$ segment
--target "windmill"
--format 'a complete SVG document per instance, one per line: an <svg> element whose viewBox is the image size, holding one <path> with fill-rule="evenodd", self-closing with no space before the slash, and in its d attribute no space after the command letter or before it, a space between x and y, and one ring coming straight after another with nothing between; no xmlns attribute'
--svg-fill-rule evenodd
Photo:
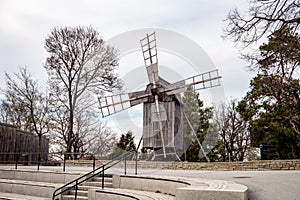
<svg viewBox="0 0 300 200"><path fill-rule="evenodd" d="M182 106L180 93L184 92L189 85L195 90L199 90L214 87L220 85L220 77L217 70L210 71L202 74L199 74L171 84L159 76L158 69L158 63L156 41L156 37L155 33L149 34L144 38L140 40L144 61L148 77L149 83L144 91L138 91L125 94L120 94L99 98L99 101L102 117L106 117L134 106L143 103L143 133L142 137L143 143L143 147L154 150L154 152L158 152L166 158L166 154L175 154L178 158L175 148L183 146L182 125L182 120L185 115L182 111ZM169 151L173 149L175 151Z"/></svg>

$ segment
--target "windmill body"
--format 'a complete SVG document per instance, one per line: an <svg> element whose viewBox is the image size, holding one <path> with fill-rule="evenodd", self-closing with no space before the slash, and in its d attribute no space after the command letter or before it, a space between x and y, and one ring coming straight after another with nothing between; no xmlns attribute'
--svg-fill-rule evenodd
<svg viewBox="0 0 300 200"><path fill-rule="evenodd" d="M156 104L154 95L150 97L147 102L144 102L143 111L143 147L150 149L157 150L165 147L168 148L178 148L182 147L183 143L182 130L182 112L181 110L182 106L180 102L180 95L161 93L162 94L157 94L158 96L159 113L157 113ZM161 88L166 88L164 87L171 84L161 78L159 78L157 85ZM150 83L145 91L151 90L152 85ZM159 122L161 121L162 129L160 130ZM164 138L164 142L162 142L162 134Z"/></svg>
<svg viewBox="0 0 300 200"><path fill-rule="evenodd" d="M210 71L205 73L196 75L172 84L158 76L158 64L156 42L156 37L154 32L140 41L146 69L149 81L149 83L144 91L138 91L125 94L120 94L99 98L100 109L103 117L122 111L136 105L143 103L143 147L157 151L161 151L162 155L166 158L169 149L183 148L182 122L183 114L180 93L184 92L188 86L192 86L194 90L199 90L214 87L220 85L220 77L217 70Z"/></svg>

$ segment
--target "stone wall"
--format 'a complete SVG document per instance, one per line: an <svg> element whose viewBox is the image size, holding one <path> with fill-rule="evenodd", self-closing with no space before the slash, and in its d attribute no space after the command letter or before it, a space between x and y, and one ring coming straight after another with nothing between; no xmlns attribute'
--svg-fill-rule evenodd
<svg viewBox="0 0 300 200"><path fill-rule="evenodd" d="M212 162L208 163L200 162L174 162L169 164L165 169L196 170L221 170L232 171L236 170L241 171L251 171L272 170L300 170L300 160L257 160L259 161L237 162Z"/></svg>
<svg viewBox="0 0 300 200"><path fill-rule="evenodd" d="M147 161L138 161L138 168L154 168L158 169L191 170L223 170L230 171L237 170L244 171L248 170L252 171L263 170L300 170L300 160L256 160L258 161L238 162L209 162L211 163L203 162L169 162ZM68 161L67 164L69 166L92 166L93 160L86 160L84 161ZM135 168L135 161L127 161L126 166L128 168ZM96 168L108 162L108 160L96 161ZM124 168L124 161L118 164L114 167Z"/></svg>

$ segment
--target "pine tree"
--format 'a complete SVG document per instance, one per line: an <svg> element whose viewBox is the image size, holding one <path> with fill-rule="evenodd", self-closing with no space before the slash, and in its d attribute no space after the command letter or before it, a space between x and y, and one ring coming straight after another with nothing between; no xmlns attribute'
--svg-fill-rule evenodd
<svg viewBox="0 0 300 200"><path fill-rule="evenodd" d="M212 118L212 107L204 107L203 101L199 98L199 94L193 90L191 86L186 90L182 99L184 105L183 110L191 125L196 133L197 137L202 144L204 139L208 132L210 124L209 120ZM200 147L195 137L192 133L191 127L187 121L184 116L183 123L183 127L184 149L185 152L181 159L189 161L203 161L203 156L200 152Z"/></svg>
<svg viewBox="0 0 300 200"><path fill-rule="evenodd" d="M127 135L122 134L119 140L116 144L113 151L112 156L113 157L119 156L120 155L126 152L135 152L137 150L134 141L134 137L131 131L129 131L125 134Z"/></svg>

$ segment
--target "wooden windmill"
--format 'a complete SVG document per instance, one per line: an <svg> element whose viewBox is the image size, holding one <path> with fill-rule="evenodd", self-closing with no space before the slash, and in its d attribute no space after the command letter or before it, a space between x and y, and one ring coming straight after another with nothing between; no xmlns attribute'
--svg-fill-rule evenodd
<svg viewBox="0 0 300 200"><path fill-rule="evenodd" d="M157 151L161 150L164 157L169 153L168 149L173 149L182 147L183 143L182 128L182 120L183 116L182 111L182 106L180 94L185 91L188 86L192 86L194 90L199 90L214 87L220 85L220 77L217 70L209 71L209 72L193 76L184 80L170 84L159 76L158 69L158 64L155 32L140 40L149 83L144 91L139 91L130 93L107 96L103 98L99 98L100 108L102 117L105 117L129 108L136 105L143 103L143 147Z"/></svg>

